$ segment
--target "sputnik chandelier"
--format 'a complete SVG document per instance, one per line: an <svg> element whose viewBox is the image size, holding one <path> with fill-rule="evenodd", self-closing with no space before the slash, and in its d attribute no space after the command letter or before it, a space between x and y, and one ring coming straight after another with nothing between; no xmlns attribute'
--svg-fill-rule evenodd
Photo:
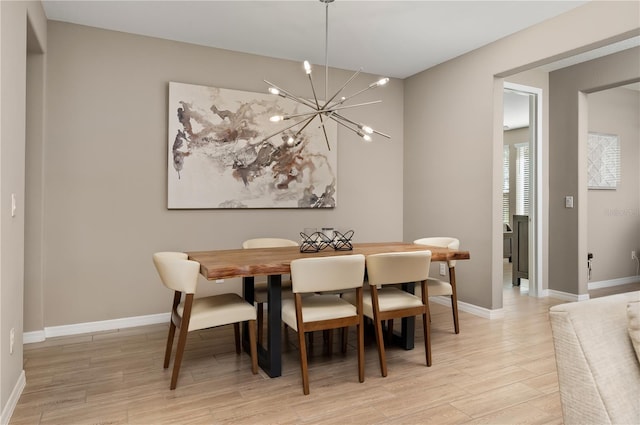
<svg viewBox="0 0 640 425"><path fill-rule="evenodd" d="M277 122L294 119L294 123L264 138L265 141L275 136L282 134L287 146L295 146L301 143L300 133L318 116L328 149L330 150L325 124L329 119L354 132L368 142L372 140L372 135L377 134L390 140L390 136L361 123L354 122L341 114L341 110L379 103L380 100L349 105L345 103L364 92L387 84L390 79L385 77L371 84L367 87L351 95L340 96L348 84L358 76L362 69L354 73L334 95L328 98L328 38L329 4L335 0L318 0L325 4L325 99L323 104L317 97L312 77L312 69L309 61L304 61L304 68L309 80L314 100L309 100L296 96L268 81L263 80L269 86L269 92L294 101L303 106L309 108L309 111L295 114L271 116L270 121ZM300 129L295 130L298 125Z"/></svg>

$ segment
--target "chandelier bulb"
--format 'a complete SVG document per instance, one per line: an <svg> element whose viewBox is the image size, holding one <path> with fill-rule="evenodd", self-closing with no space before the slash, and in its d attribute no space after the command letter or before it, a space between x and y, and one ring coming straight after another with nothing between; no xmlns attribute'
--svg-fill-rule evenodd
<svg viewBox="0 0 640 425"><path fill-rule="evenodd" d="M357 131L357 134L361 137L362 137L364 141L369 142L373 141L372 140L371 136L368 134L366 134L361 131Z"/></svg>
<svg viewBox="0 0 640 425"><path fill-rule="evenodd" d="M359 125L358 127L365 133L369 134L373 134L374 130L370 127L366 125Z"/></svg>
<svg viewBox="0 0 640 425"><path fill-rule="evenodd" d="M268 90L271 94L278 95L280 94L280 90L278 90L278 89L274 87L270 87Z"/></svg>
<svg viewBox="0 0 640 425"><path fill-rule="evenodd" d="M271 117L270 116L270 121L273 122L279 122L284 120L285 118L283 116L279 115L275 115Z"/></svg>
<svg viewBox="0 0 640 425"><path fill-rule="evenodd" d="M389 82L389 78L385 77L373 83L369 86L370 88L379 87L385 85Z"/></svg>
<svg viewBox="0 0 640 425"><path fill-rule="evenodd" d="M295 139L293 137L289 136L287 140L287 142L286 142L289 147L293 147L295 143Z"/></svg>
<svg viewBox="0 0 640 425"><path fill-rule="evenodd" d="M306 74L311 74L311 66L309 62L305 60L304 63L304 67Z"/></svg>

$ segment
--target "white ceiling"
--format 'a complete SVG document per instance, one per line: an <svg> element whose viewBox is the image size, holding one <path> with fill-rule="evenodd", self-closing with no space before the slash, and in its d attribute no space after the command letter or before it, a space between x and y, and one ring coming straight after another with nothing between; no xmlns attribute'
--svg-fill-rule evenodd
<svg viewBox="0 0 640 425"><path fill-rule="evenodd" d="M329 65L353 71L362 68L364 72L398 78L404 78L582 5L585 1L397 1L337 0L329 4ZM325 4L318 0L278 1L67 1L44 0L43 5L48 19L250 53L279 58L301 61L306 59L315 64L325 64Z"/></svg>
<svg viewBox="0 0 640 425"><path fill-rule="evenodd" d="M398 78L405 78L419 72L582 5L588 1L524 1L520 0L484 1L418 1L336 0L329 4L328 62L330 66L354 71L361 68L364 72ZM276 1L264 0L204 1L178 0L111 1L89 0L43 0L43 6L48 19L279 58L325 65L325 4L318 0ZM518 128L528 125L528 101L525 96L508 93L505 97L505 126ZM547 65L543 69L550 71L625 49L640 45L640 36L635 38Z"/></svg>

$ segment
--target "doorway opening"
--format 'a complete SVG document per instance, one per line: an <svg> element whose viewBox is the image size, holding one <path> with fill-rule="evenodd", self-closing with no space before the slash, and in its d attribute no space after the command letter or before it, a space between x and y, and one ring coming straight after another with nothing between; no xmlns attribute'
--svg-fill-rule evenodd
<svg viewBox="0 0 640 425"><path fill-rule="evenodd" d="M541 120L542 90L538 88L505 82L503 96L504 118L503 135L503 193L502 210L503 232L503 287L518 289L521 294L537 297L543 296L541 284L541 224L541 201L540 196L541 180Z"/></svg>

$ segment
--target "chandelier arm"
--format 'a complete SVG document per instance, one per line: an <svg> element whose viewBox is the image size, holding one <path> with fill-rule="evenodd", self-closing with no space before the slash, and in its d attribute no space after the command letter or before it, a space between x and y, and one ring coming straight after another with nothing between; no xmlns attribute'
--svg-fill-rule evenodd
<svg viewBox="0 0 640 425"><path fill-rule="evenodd" d="M384 137L390 140L391 138L391 136L385 133L378 131L374 129L373 130L374 133Z"/></svg>
<svg viewBox="0 0 640 425"><path fill-rule="evenodd" d="M264 82L280 91L284 96L282 97L286 97L290 99L298 102L313 109L316 109L312 102L307 101L306 99L300 98L295 96L289 92L266 80L263 80Z"/></svg>
<svg viewBox="0 0 640 425"><path fill-rule="evenodd" d="M359 128L365 127L364 126L364 125L360 123L355 122L342 115L341 115L336 112L335 112L331 115L337 117ZM368 128L370 128L372 132L389 139L391 138L390 136L384 133L378 131L370 127Z"/></svg>
<svg viewBox="0 0 640 425"><path fill-rule="evenodd" d="M304 129L312 122L316 115L318 115L317 113L312 116L313 117L307 118L309 120L295 133L295 137L299 136Z"/></svg>
<svg viewBox="0 0 640 425"><path fill-rule="evenodd" d="M363 106L374 104L381 103L381 99L376 101L364 102L362 103L350 105L346 105L338 106L342 104L340 103L336 103L332 105L327 109L322 109L317 112L322 113L328 113L345 109L348 109Z"/></svg>
<svg viewBox="0 0 640 425"><path fill-rule="evenodd" d="M283 117L283 119L287 119L301 117L307 117L311 115L315 115L314 116L319 114L323 111L315 110L313 110L309 112L300 113L296 114L286 115Z"/></svg>
<svg viewBox="0 0 640 425"><path fill-rule="evenodd" d="M357 104L351 105L347 105L340 107L337 106L341 104L340 102L336 103L335 103L328 109L324 109L318 112L323 113L325 113L326 115L327 117L331 118L331 116L340 110L345 109L373 104L382 102L379 100L377 101L368 102ZM329 112L329 114L326 114L327 112Z"/></svg>
<svg viewBox="0 0 640 425"><path fill-rule="evenodd" d="M353 74L344 84L331 98L327 100L325 104L323 105L323 109L340 94L353 79L359 75L362 70L362 68L361 68Z"/></svg>
<svg viewBox="0 0 640 425"><path fill-rule="evenodd" d="M344 122L339 119L338 120L338 115L332 115L330 118L338 124L350 130L360 136L361 136L358 129L353 128Z"/></svg>
<svg viewBox="0 0 640 425"><path fill-rule="evenodd" d="M337 103L340 104L341 104L352 98L353 98L373 88L375 88L378 86L372 85L369 86L349 96L342 99Z"/></svg>
<svg viewBox="0 0 640 425"><path fill-rule="evenodd" d="M322 117L320 114L319 116L322 123L322 125L321 125L325 139L328 150L330 151L330 146L326 130L324 122L322 121Z"/></svg>
<svg viewBox="0 0 640 425"><path fill-rule="evenodd" d="M312 91L313 97L316 107L317 110L320 110L320 107L319 102L316 93L312 78L311 74L307 74L309 79L310 84Z"/></svg>
<svg viewBox="0 0 640 425"><path fill-rule="evenodd" d="M328 150L330 150L330 147L322 114L320 113L319 112L321 109L316 93L311 74L309 72L308 76L312 91L314 99L316 106L317 114L320 120L323 132L327 146ZM325 92L325 96L326 98L326 94Z"/></svg>
<svg viewBox="0 0 640 425"><path fill-rule="evenodd" d="M287 130L300 124L307 120L309 120L309 122L315 118L315 114L314 116L310 118L306 118L292 124L276 132L275 132L268 136L262 139L261 142L263 142L277 135L282 133ZM307 122L307 124L305 126L309 124Z"/></svg>

